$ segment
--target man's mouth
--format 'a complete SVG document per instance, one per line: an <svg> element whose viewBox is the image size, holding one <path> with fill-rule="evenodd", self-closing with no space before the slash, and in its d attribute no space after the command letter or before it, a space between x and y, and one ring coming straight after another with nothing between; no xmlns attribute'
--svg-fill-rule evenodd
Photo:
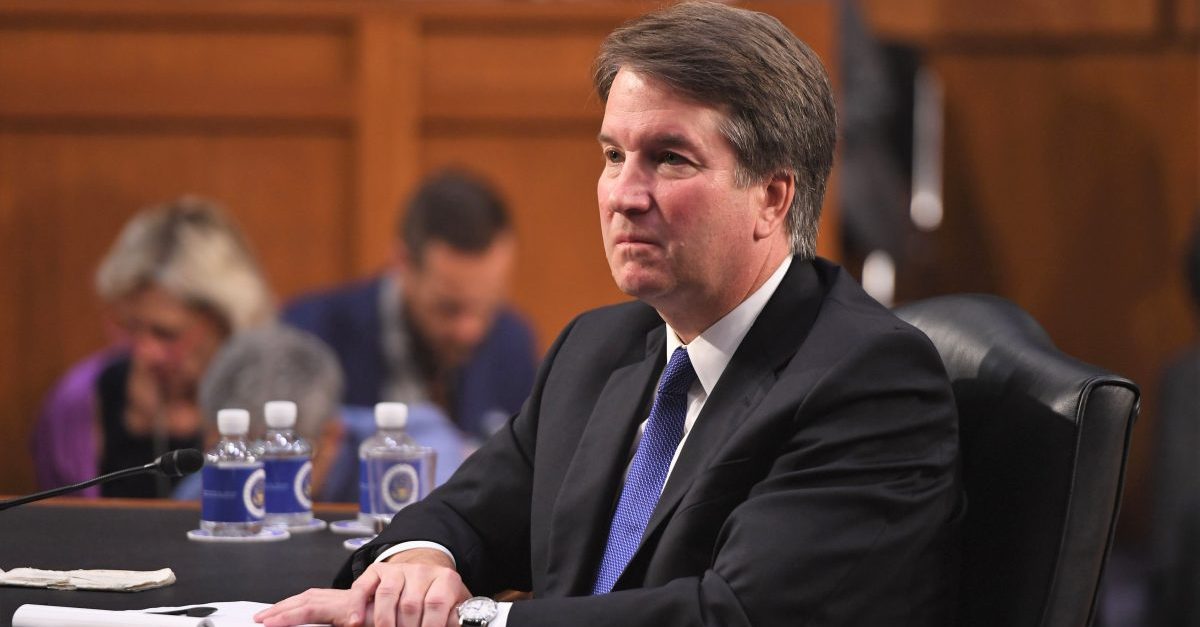
<svg viewBox="0 0 1200 627"><path fill-rule="evenodd" d="M639 244L646 245L657 245L657 242L650 238L631 234L623 234L617 236L614 241L614 245L627 244L631 244L635 245Z"/></svg>

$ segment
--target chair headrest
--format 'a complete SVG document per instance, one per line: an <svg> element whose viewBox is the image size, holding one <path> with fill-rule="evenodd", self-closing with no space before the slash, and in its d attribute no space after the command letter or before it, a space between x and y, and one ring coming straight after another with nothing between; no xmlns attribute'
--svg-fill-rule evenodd
<svg viewBox="0 0 1200 627"><path fill-rule="evenodd" d="M1072 421L1077 417L1083 390L1098 384L1114 384L1136 390L1132 382L1066 355L1055 346L1043 328L1028 314L1012 302L997 296L980 294L962 294L936 297L909 304L896 310L898 316L920 329L931 339L940 354L957 393L962 389L961 383L968 382L974 387L986 383L994 391L1020 392Z"/></svg>

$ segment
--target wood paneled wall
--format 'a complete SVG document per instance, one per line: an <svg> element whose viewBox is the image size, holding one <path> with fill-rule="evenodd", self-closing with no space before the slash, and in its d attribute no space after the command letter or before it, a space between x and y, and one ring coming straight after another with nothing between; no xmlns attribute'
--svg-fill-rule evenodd
<svg viewBox="0 0 1200 627"><path fill-rule="evenodd" d="M1039 319L1062 350L1135 379L1143 388L1143 411L1135 432L1122 533L1135 539L1145 532L1159 373L1181 348L1197 340L1195 311L1188 301L1182 269L1186 238L1200 206L1200 58L1196 0L1026 0L1015 4L973 0L870 0L864 3L868 20L882 37L916 46L944 83L946 112L945 173L946 220L941 231L927 239L918 264L905 274L900 291L906 299L954 291L988 291L1013 299Z"/></svg>
<svg viewBox="0 0 1200 627"><path fill-rule="evenodd" d="M925 41L956 39L977 41L981 38L1007 37L1027 42L1037 38L1116 36L1144 37L1157 29L1162 18L1162 3L1158 0L1017 0L1005 3L988 2L984 0L860 0L877 31L890 38ZM1170 0L1177 3L1186 3L1193 0Z"/></svg>
<svg viewBox="0 0 1200 627"><path fill-rule="evenodd" d="M587 308L622 298L610 281L599 240L594 185L602 161L594 141L602 111L590 89L589 64L604 34L652 3L418 2L278 0L0 0L0 245L6 260L0 272L0 493L32 489L32 472L26 444L40 399L68 365L104 344L100 308L91 286L93 270L125 220L141 206L195 192L225 203L250 237L280 298L374 272L389 258L397 204L424 174L443 165L466 165L492 178L512 204L522 248L513 298L532 318L544 344L571 316ZM835 23L831 0L750 3L778 16L832 63ZM828 211L822 253L836 256L836 214Z"/></svg>
<svg viewBox="0 0 1200 627"><path fill-rule="evenodd" d="M1182 33L1194 40L1200 36L1200 0L1178 0L1175 9L1176 11L1174 21Z"/></svg>

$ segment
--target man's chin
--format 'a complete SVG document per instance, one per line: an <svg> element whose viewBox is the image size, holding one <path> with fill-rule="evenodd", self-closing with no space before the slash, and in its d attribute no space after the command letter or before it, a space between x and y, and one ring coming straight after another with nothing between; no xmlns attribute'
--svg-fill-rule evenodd
<svg viewBox="0 0 1200 627"><path fill-rule="evenodd" d="M634 272L622 272L614 275L614 280L618 288L627 295L648 302L667 291L669 282L663 277L656 273Z"/></svg>
<svg viewBox="0 0 1200 627"><path fill-rule="evenodd" d="M440 368L447 370L452 370L461 367L467 363L474 352L474 347L465 347L455 346L453 347L442 346L434 348L437 363Z"/></svg>

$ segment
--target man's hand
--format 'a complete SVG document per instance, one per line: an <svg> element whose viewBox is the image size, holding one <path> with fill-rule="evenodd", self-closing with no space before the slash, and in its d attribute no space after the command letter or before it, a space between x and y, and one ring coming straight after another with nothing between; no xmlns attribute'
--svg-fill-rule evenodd
<svg viewBox="0 0 1200 627"><path fill-rule="evenodd" d="M314 588L280 602L273 606L256 614L254 620L268 627L284 627L314 623L328 623L340 627L367 627L371 625L370 616L358 608L358 601L353 590L323 589Z"/></svg>
<svg viewBox="0 0 1200 627"><path fill-rule="evenodd" d="M449 558L439 551L428 549L413 549L389 557L385 563L372 564L347 591L313 589L285 600L255 615L254 619L269 627L280 627L316 622L327 622L339 627L359 627L372 624L378 627L457 627L456 605L471 596Z"/></svg>

